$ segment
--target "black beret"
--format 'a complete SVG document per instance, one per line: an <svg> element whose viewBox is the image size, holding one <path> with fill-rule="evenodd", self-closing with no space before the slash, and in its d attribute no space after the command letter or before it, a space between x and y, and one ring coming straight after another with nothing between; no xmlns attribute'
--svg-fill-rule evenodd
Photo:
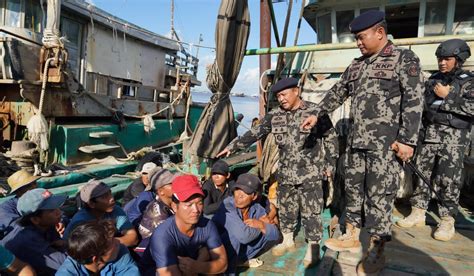
<svg viewBox="0 0 474 276"><path fill-rule="evenodd" d="M349 28L352 33L357 33L359 32L367 29L384 20L385 18L385 14L383 11L375 10L370 10L361 14L357 17L350 23Z"/></svg>
<svg viewBox="0 0 474 276"><path fill-rule="evenodd" d="M295 78L289 77L291 78L284 78L280 80L275 84L272 87L271 91L274 95L275 94L286 89L291 88L298 87L299 80Z"/></svg>

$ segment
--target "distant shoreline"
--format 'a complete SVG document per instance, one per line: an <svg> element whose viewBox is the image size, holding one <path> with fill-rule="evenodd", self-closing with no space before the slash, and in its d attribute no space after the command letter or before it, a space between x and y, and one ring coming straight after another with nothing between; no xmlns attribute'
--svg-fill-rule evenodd
<svg viewBox="0 0 474 276"><path fill-rule="evenodd" d="M243 97L254 98L258 98L258 95L249 95L244 93L236 92L231 92L231 97ZM208 91L191 91L192 94L199 94L208 95L210 97L212 94L212 92Z"/></svg>

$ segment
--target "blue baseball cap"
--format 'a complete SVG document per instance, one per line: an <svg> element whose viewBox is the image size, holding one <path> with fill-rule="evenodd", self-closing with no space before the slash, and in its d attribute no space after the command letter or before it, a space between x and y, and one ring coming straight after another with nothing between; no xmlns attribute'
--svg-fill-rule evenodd
<svg viewBox="0 0 474 276"><path fill-rule="evenodd" d="M39 210L47 210L56 209L62 206L68 197L67 195L53 195L49 190L42 188L37 188L32 190L28 191L19 198L17 205L17 209L21 216L24 216L35 212Z"/></svg>

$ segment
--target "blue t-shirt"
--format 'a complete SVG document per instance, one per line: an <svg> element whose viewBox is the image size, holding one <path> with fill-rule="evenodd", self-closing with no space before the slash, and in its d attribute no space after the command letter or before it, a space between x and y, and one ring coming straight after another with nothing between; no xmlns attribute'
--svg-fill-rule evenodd
<svg viewBox="0 0 474 276"><path fill-rule="evenodd" d="M4 247L0 245L0 270L4 270L11 266L15 258L15 256L8 250Z"/></svg>
<svg viewBox="0 0 474 276"><path fill-rule="evenodd" d="M175 222L175 216L172 216L156 228L150 239L150 243L143 256L141 264L142 275L155 275L156 269L170 266L178 264L178 256L183 257L189 257L193 259L197 259L200 247L206 247L210 250L220 247L222 244L218 231L213 222L203 217L201 217L197 224L192 237L189 237L179 231Z"/></svg>
<svg viewBox="0 0 474 276"><path fill-rule="evenodd" d="M38 275L52 275L59 268L66 258L65 250L59 250L51 245L51 243L60 239L59 235L54 228L54 227L45 232L33 226L22 227L16 223L14 228L0 243L13 253L16 257L32 266Z"/></svg>
<svg viewBox="0 0 474 276"><path fill-rule="evenodd" d="M140 275L138 268L135 262L130 255L128 249L124 245L120 244L119 252L117 258L113 261L106 264L100 271L101 276L123 275L130 276ZM56 275L61 276L67 275L76 276L89 276L90 274L84 265L80 264L71 257L68 257L56 273Z"/></svg>
<svg viewBox="0 0 474 276"><path fill-rule="evenodd" d="M17 205L18 199L17 197L13 197L3 202L0 206L0 239L2 239L12 230L13 230L15 220L17 220L20 216L19 212L17 210Z"/></svg>
<svg viewBox="0 0 474 276"><path fill-rule="evenodd" d="M113 210L113 211L109 213L105 213L105 215L100 219L111 219L115 220L116 224L116 228L121 234L125 231L133 228L133 227L124 211L120 207L116 205ZM63 239L67 239L70 233L76 226L82 222L95 220L97 218L89 212L86 208L83 208L74 215L65 230L63 237Z"/></svg>

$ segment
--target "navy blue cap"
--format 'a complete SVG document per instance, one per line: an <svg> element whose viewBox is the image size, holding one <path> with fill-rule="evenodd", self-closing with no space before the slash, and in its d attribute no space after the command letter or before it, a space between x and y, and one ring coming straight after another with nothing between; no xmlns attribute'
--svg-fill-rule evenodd
<svg viewBox="0 0 474 276"><path fill-rule="evenodd" d="M284 78L280 80L275 84L272 87L271 91L274 95L275 94L286 89L291 88L298 87L299 80L295 78L289 77L291 78Z"/></svg>
<svg viewBox="0 0 474 276"><path fill-rule="evenodd" d="M240 175L232 188L232 191L236 190L234 189L239 189L243 190L246 194L250 194L255 193L258 191L261 184L260 179L255 175L247 173Z"/></svg>
<svg viewBox="0 0 474 276"><path fill-rule="evenodd" d="M375 10L370 10L361 14L357 17L350 23L349 28L352 33L357 33L359 32L367 29L384 20L385 18L385 14L383 11Z"/></svg>

